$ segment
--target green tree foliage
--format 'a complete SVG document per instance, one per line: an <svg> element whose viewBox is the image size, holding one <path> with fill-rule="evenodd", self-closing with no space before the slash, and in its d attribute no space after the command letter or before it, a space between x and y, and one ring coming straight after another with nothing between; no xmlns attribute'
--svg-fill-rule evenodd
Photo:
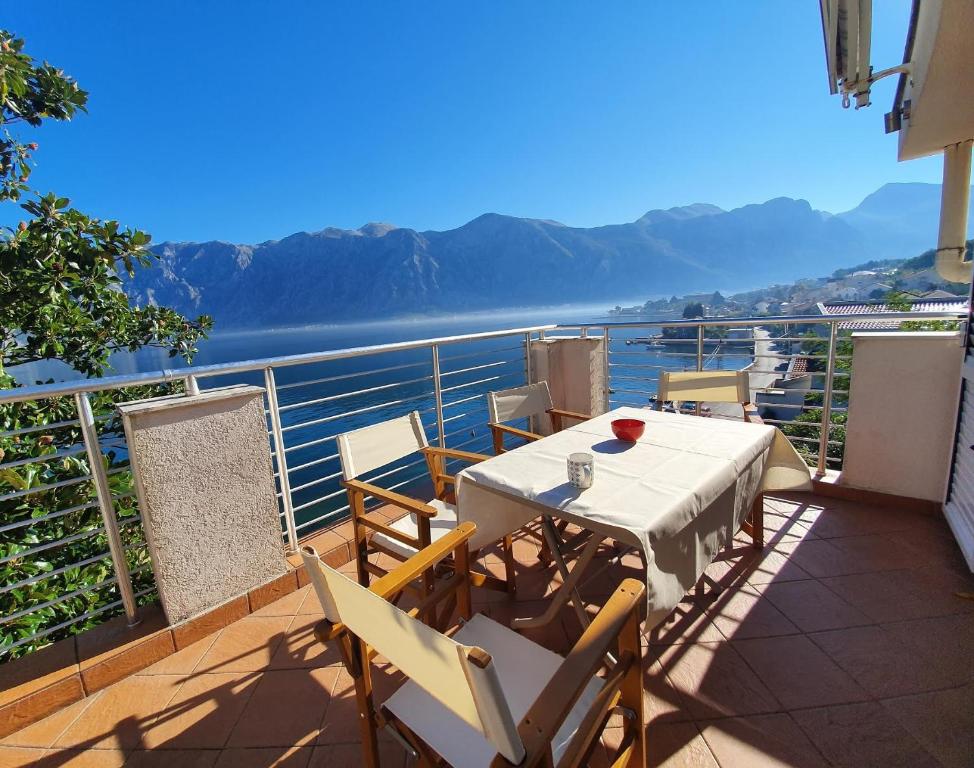
<svg viewBox="0 0 974 768"><path fill-rule="evenodd" d="M689 319L702 318L704 315L704 309L702 303L698 302L692 302L687 304L686 304L683 310L682 315L684 319Z"/></svg>
<svg viewBox="0 0 974 768"><path fill-rule="evenodd" d="M0 29L0 204L21 205L23 219L16 228L0 227L0 389L18 386L9 368L36 361L60 360L89 377L105 373L112 352L155 346L190 360L213 323L207 316L190 320L165 307L132 305L122 289L121 276L151 265L157 257L148 250L150 235L74 210L68 199L52 193L40 194L29 185L36 144L23 136L47 120L66 121L86 110L87 95L72 78L49 64L38 62L24 51L24 41ZM71 397L0 406L0 586L0 663L100 622L121 611L105 535ZM92 404L103 436L107 469L136 590L151 588L152 582L114 402L158 394L159 387L142 387L94 396Z"/></svg>

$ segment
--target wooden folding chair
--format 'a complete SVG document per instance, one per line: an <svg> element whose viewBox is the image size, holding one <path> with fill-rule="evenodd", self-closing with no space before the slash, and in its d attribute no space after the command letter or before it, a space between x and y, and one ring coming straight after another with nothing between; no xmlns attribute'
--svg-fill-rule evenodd
<svg viewBox="0 0 974 768"><path fill-rule="evenodd" d="M507 434L531 441L540 439L543 435L511 426L505 422L528 418L530 426L537 430L540 420L547 416L550 421L553 432L561 431L565 418L581 421L589 420L590 415L554 408L547 381L541 381L534 384L487 393L489 420L489 427L492 433L494 453L499 455L505 451L503 435Z"/></svg>
<svg viewBox="0 0 974 768"><path fill-rule="evenodd" d="M754 406L750 402L749 374L745 371L710 371L676 372L663 371L660 376L655 409L661 410L665 401L685 402L737 403L742 406L744 422L763 423Z"/></svg>
<svg viewBox="0 0 974 768"><path fill-rule="evenodd" d="M446 472L446 459L457 459L473 464L489 457L480 454L429 446L420 416L416 411L407 415L338 435L337 441L343 476L342 485L346 488L352 520L359 583L368 587L370 575L383 577L388 571L368 559L371 553L381 552L403 562L457 527L456 505L447 501L456 478ZM436 497L426 503L357 478L420 452L425 458ZM478 573L472 576L475 585L514 593L516 586L512 542L510 534L502 540L506 579ZM385 517L366 511L365 502L369 496L409 512L391 524ZM432 570L425 578L426 589L432 588ZM495 543L488 540L483 546Z"/></svg>
<svg viewBox="0 0 974 768"><path fill-rule="evenodd" d="M615 768L645 766L645 743L638 615L644 600L645 586L632 578L622 582L565 659L482 615L471 616L470 582L461 564L468 562L467 545L476 525L464 523L367 588L321 563L313 549L305 547L301 553L326 617L314 630L320 642L338 641L347 671L354 681L365 766L379 766L377 731L383 727L424 766L448 765L465 767L504 766L572 768L586 764L611 714L623 714L624 732L611 765ZM457 566L453 578L441 581L421 605L407 613L389 602L411 582L451 553ZM373 697L370 660L381 654L409 679L391 696L377 707ZM446 598L453 599L465 621L451 636L421 622L415 617ZM599 678L608 651L618 660Z"/></svg>
<svg viewBox="0 0 974 768"><path fill-rule="evenodd" d="M763 421L750 401L749 377L747 371L713 371L673 372L663 371L660 376L657 397L657 410L661 409L664 401L691 402L737 403L743 408L743 421L761 424ZM742 522L742 530L752 536L756 547L763 548L763 494L758 494L748 514ZM696 588L697 594L702 596L705 582L711 580L704 574Z"/></svg>

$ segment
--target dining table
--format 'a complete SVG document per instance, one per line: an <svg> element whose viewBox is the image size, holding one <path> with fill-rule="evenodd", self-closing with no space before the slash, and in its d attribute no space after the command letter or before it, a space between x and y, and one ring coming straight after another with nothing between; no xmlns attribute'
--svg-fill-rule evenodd
<svg viewBox="0 0 974 768"><path fill-rule="evenodd" d="M550 622L569 601L585 624L588 620L577 588L605 539L643 553L647 606L646 632L660 623L700 579L704 571L742 528L751 534L754 546L763 547L763 493L771 491L810 491L812 479L806 463L781 431L770 425L623 406L468 467L456 476L457 520L477 523L477 538L492 541L513 533L540 517L543 532L563 581L543 616L522 619L519 628ZM568 481L567 456L586 452L595 459L592 486L579 490ZM645 423L644 433L633 442L616 439L611 426L616 419L638 419ZM589 534L581 545L575 536L570 543L557 521L575 524Z"/></svg>

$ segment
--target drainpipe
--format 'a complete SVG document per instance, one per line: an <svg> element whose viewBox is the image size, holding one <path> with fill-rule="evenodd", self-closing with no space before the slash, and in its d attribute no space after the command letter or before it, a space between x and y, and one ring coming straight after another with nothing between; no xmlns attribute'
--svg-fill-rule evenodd
<svg viewBox="0 0 974 768"><path fill-rule="evenodd" d="M935 261L936 272L949 282L970 283L974 271L974 261L964 261L970 192L972 149L972 139L945 148L939 237Z"/></svg>

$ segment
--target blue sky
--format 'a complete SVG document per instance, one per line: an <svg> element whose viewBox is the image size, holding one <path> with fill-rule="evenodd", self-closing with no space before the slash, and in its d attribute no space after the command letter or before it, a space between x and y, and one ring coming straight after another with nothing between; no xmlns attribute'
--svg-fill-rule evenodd
<svg viewBox="0 0 974 768"><path fill-rule="evenodd" d="M938 159L896 163L896 139L883 134L883 114L891 104L895 78L876 85L870 109L845 110L828 94L817 0L733 2L347 2L114 2L73 0L55 3L24 2L5 8L3 24L28 41L28 51L67 70L91 93L88 116L38 131L36 185L57 191L88 212L149 230L156 239L255 242L328 226L353 228L374 220L422 229L452 228L486 211L554 219L580 227L631 221L649 209L705 201L729 208L778 196L802 197L823 210L845 211L886 181L940 181ZM901 61L909 0L884 0L876 7L872 62L878 70Z"/></svg>

